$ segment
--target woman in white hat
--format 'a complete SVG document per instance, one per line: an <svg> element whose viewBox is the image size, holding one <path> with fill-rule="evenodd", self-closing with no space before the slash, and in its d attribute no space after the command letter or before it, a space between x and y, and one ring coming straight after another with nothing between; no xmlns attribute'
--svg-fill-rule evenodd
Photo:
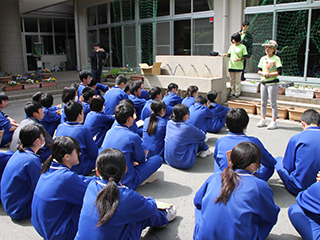
<svg viewBox="0 0 320 240"><path fill-rule="evenodd" d="M278 128L276 121L278 113L277 102L276 103L277 98L278 88L279 88L278 83L279 81L278 76L282 74L282 66L280 58L276 54L276 50L278 46L276 41L272 40L268 40L263 44L261 45L265 47L266 56L261 57L258 67L259 69L258 74L261 75L261 118L262 118L257 125L258 127L262 127L266 126L266 120L265 120L267 108L267 100L269 95L271 107L272 107L272 121L267 127L269 130Z"/></svg>

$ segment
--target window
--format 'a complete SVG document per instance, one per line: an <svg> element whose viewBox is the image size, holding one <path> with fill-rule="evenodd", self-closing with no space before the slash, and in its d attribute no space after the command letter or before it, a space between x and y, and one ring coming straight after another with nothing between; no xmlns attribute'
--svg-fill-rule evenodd
<svg viewBox="0 0 320 240"><path fill-rule="evenodd" d="M202 19L198 19L194 20L194 42L193 55L208 55L209 52L213 50L213 23L209 22L209 18L204 18Z"/></svg>
<svg viewBox="0 0 320 240"><path fill-rule="evenodd" d="M274 4L274 0L246 0L246 7L255 6L266 5L270 5Z"/></svg>
<svg viewBox="0 0 320 240"><path fill-rule="evenodd" d="M52 54L54 53L53 46L53 37L51 36L42 36L41 39L42 44L43 42L44 54Z"/></svg>
<svg viewBox="0 0 320 240"><path fill-rule="evenodd" d="M149 0L140 0L139 5L140 20L141 19L148 18L152 18L154 15L154 8L153 1Z"/></svg>
<svg viewBox="0 0 320 240"><path fill-rule="evenodd" d="M39 19L40 25L40 32L52 32L52 19L41 18Z"/></svg>
<svg viewBox="0 0 320 240"><path fill-rule="evenodd" d="M141 60L143 63L147 63L150 65L154 64L153 63L153 24L151 23L141 24Z"/></svg>
<svg viewBox="0 0 320 240"><path fill-rule="evenodd" d="M64 19L54 19L54 29L55 33L66 33L66 24Z"/></svg>
<svg viewBox="0 0 320 240"><path fill-rule="evenodd" d="M163 23L157 23L157 29L156 27L157 32L156 45L157 43L156 50L156 54L159 55L170 55L170 24L169 22L165 22Z"/></svg>
<svg viewBox="0 0 320 240"><path fill-rule="evenodd" d="M117 1L113 1L110 3L111 7L111 22L120 22L121 20L120 1L119 3L119 1L115 2Z"/></svg>
<svg viewBox="0 0 320 240"><path fill-rule="evenodd" d="M191 11L191 0L175 0L175 14L177 14L190 13Z"/></svg>
<svg viewBox="0 0 320 240"><path fill-rule="evenodd" d="M122 55L122 36L121 27L113 27L112 29L111 27L112 49L112 66L121 67L123 66Z"/></svg>
<svg viewBox="0 0 320 240"><path fill-rule="evenodd" d="M157 16L160 17L158 16L163 16L170 15L170 0L160 0L162 1L158 1L157 12Z"/></svg>
<svg viewBox="0 0 320 240"><path fill-rule="evenodd" d="M204 11L213 10L213 6L214 6L213 0L193 0L193 12L194 12Z"/></svg>
<svg viewBox="0 0 320 240"><path fill-rule="evenodd" d="M37 18L24 18L25 30L25 32L38 32Z"/></svg>
<svg viewBox="0 0 320 240"><path fill-rule="evenodd" d="M98 24L103 24L107 23L107 4L103 4L98 6L97 6L98 22Z"/></svg>
<svg viewBox="0 0 320 240"><path fill-rule="evenodd" d="M88 7L87 10L87 24L88 26L92 26L96 25L96 6L92 6L94 7Z"/></svg>
<svg viewBox="0 0 320 240"><path fill-rule="evenodd" d="M191 21L189 20L183 20L181 21L175 21L174 24L174 55L191 55Z"/></svg>
<svg viewBox="0 0 320 240"><path fill-rule="evenodd" d="M63 36L55 36L55 46L56 54L64 54L66 53L65 44L66 37L65 35Z"/></svg>

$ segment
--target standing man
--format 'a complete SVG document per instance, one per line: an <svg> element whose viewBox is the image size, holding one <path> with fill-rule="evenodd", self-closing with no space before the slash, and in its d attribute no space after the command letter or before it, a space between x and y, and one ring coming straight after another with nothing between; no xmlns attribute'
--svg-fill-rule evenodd
<svg viewBox="0 0 320 240"><path fill-rule="evenodd" d="M248 55L247 54L247 58L250 58L252 53L252 36L248 31L247 33L248 29L250 23L248 21L244 21L242 24L242 28L239 33L241 35L241 39L240 43L241 43L246 46ZM243 63L244 65L241 77L241 81L247 80L244 77L244 71L246 67L246 58Z"/></svg>
<svg viewBox="0 0 320 240"><path fill-rule="evenodd" d="M100 48L100 44L99 43L95 43L93 47L95 49L91 51L90 55L92 72L92 77L96 78L99 83L101 79L102 67L103 63L103 59L106 59L106 54L104 49L102 48Z"/></svg>

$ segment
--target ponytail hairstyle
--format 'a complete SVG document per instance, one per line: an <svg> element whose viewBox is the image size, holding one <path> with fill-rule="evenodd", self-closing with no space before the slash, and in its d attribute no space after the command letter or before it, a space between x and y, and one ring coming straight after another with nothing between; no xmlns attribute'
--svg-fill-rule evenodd
<svg viewBox="0 0 320 240"><path fill-rule="evenodd" d="M97 159L96 163L96 167L97 171L102 179L108 180L107 184L98 194L95 202L99 215L99 219L97 225L99 227L110 220L114 213L119 203L119 190L116 182L120 182L121 179L125 173L127 168L126 162L125 158L123 154L120 150L111 148L107 148L100 153Z"/></svg>
<svg viewBox="0 0 320 240"><path fill-rule="evenodd" d="M215 100L218 96L217 92L214 90L210 91L207 93L208 104L207 104L209 109L211 109L216 108L211 104L216 102L215 101Z"/></svg>
<svg viewBox="0 0 320 240"><path fill-rule="evenodd" d="M176 104L173 109L173 112L171 116L170 117L173 121L177 122L178 121L182 121L184 116L187 114L189 114L189 110L187 106L183 104Z"/></svg>
<svg viewBox="0 0 320 240"><path fill-rule="evenodd" d="M60 136L55 139L51 147L51 155L45 162L42 167L41 174L44 173L49 170L51 164L53 160L53 159L59 163L63 164L63 157L67 154L71 154L75 149L78 155L78 159L80 156L80 152L81 152L79 143L78 142L75 138L67 136Z"/></svg>
<svg viewBox="0 0 320 240"><path fill-rule="evenodd" d="M194 93L198 92L198 87L194 85L192 85L188 87L186 92L185 95L189 97L192 97Z"/></svg>
<svg viewBox="0 0 320 240"><path fill-rule="evenodd" d="M232 192L237 189L240 179L239 175L235 171L235 169L245 169L253 163L259 164L260 166L261 160L261 152L260 148L256 144L249 142L243 142L236 145L232 150L230 157L230 166L224 169L221 175L221 182L222 184L220 194L215 200L215 203L222 203L226 205Z"/></svg>
<svg viewBox="0 0 320 240"><path fill-rule="evenodd" d="M166 93L167 96L171 90L174 89L178 89L179 88L177 84L173 83L170 83L167 88Z"/></svg>
<svg viewBox="0 0 320 240"><path fill-rule="evenodd" d="M17 149L21 152L25 152L25 151L27 147L31 147L34 143L36 139L40 138L41 134L44 136L45 136L45 131L42 125L38 124L31 124L33 125L28 125L23 127L20 131L19 135L20 143Z"/></svg>
<svg viewBox="0 0 320 240"><path fill-rule="evenodd" d="M152 111L150 116L149 121L147 128L147 132L149 136L150 136L156 133L156 131L158 124L158 120L157 115L159 115L162 109L166 110L166 106L164 102L162 100L156 99L154 100L153 100L150 106L150 107Z"/></svg>

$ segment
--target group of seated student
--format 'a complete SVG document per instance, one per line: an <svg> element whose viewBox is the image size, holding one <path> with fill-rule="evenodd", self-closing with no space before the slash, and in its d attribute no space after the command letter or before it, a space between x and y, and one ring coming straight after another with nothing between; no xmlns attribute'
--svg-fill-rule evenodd
<svg viewBox="0 0 320 240"><path fill-rule="evenodd" d="M153 87L149 90L150 100L140 101L142 81L132 82L129 88L131 93L129 97L124 91L128 80L122 76L117 77L116 86L107 91L103 97L96 94L95 90L87 85L86 81L92 81L91 74L81 71L81 93L78 99L79 87L65 87L62 94L63 105L61 114L59 107L54 107L52 94L46 93L38 93L25 106L26 119L19 124L5 115L1 110L7 107L8 97L0 92L0 119L4 124L2 128L12 132L11 149L3 171L1 182L1 200L6 213L14 220L30 218L37 232L45 239L96 239L109 237L113 239L139 239L142 230L148 226L163 226L174 219L176 214L175 206L158 211L154 198L142 196L135 192L140 185L159 169L164 161L170 166L180 169L187 169L193 166L197 157L206 157L213 154L205 143L206 132L219 132L226 122L229 133L217 140L213 155L214 161L214 174L209 177L194 197L195 213L194 239L266 239L277 220L279 209L274 203L272 191L267 182L276 169L285 186L291 194L297 195L297 203L289 207L289 217L293 225L304 239L317 239L320 235L320 199L317 194L320 189L320 183L315 181L320 167L320 162L317 158L320 154L316 139L320 136L320 114L314 110L307 110L302 115L301 120L304 131L293 136L289 141L284 158L274 158L266 149L258 138L244 134L250 121L245 109L230 109L217 104L218 94L214 91L209 91L206 98L199 94L197 86L190 86L185 100L190 106L180 103L184 100L178 96L179 89L176 84L170 83L165 97L161 100L161 88ZM136 123L138 106L135 102L145 102L144 109L139 105L143 127L139 129ZM85 177L81 175L90 175L95 168L97 177ZM90 109L84 122L84 108ZM168 108L172 109L170 119L167 118Z"/></svg>

